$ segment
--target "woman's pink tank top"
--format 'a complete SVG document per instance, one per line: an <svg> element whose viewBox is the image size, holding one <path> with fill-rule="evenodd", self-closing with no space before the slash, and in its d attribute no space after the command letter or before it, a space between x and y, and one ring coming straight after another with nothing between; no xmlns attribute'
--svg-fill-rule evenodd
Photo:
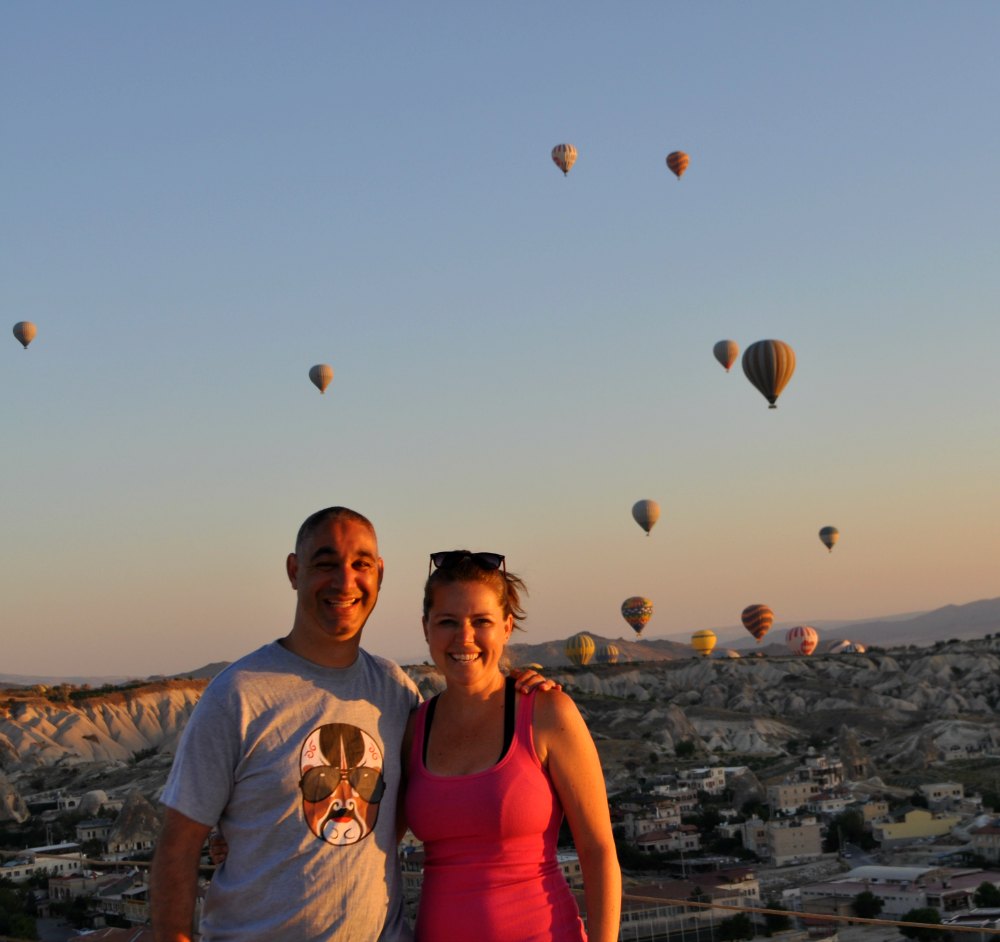
<svg viewBox="0 0 1000 942"><path fill-rule="evenodd" d="M559 799L535 752L532 735L532 717L535 694L531 692L520 701L511 748L494 767L471 775L441 776L428 772L423 763L427 702L419 707L409 764L409 777L405 802L407 821L414 834L424 843L425 867L416 931L417 942L586 942L586 937L576 904L556 860L556 842L563 815Z"/></svg>

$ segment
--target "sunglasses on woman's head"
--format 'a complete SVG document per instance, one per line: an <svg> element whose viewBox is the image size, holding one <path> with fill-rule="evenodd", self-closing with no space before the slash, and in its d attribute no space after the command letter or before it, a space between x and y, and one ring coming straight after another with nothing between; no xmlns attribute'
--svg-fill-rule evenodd
<svg viewBox="0 0 1000 942"><path fill-rule="evenodd" d="M487 570L501 569L505 572L505 555L486 552L450 551L430 553L429 576L433 570L454 565L466 559L470 559L481 568Z"/></svg>

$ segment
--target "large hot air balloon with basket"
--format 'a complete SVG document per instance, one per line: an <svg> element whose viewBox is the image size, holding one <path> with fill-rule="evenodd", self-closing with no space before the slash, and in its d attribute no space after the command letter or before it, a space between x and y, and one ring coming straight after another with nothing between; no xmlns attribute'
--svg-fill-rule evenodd
<svg viewBox="0 0 1000 942"><path fill-rule="evenodd" d="M742 367L747 378L769 402L769 408L776 409L776 401L792 376L796 365L795 353L789 345L779 340L768 339L755 342L744 351L742 359Z"/></svg>
<svg viewBox="0 0 1000 942"><path fill-rule="evenodd" d="M766 605L758 603L747 606L741 613L741 619L744 626L759 644L773 624L774 618L774 612Z"/></svg>
<svg viewBox="0 0 1000 942"><path fill-rule="evenodd" d="M632 515L634 519L646 533L648 536L652 528L656 523L660 515L660 509L659 505L655 500L647 499L643 499L636 502L632 508Z"/></svg>
<svg viewBox="0 0 1000 942"><path fill-rule="evenodd" d="M595 659L599 664L615 664L619 662L620 658L620 649L613 642L607 642L597 649Z"/></svg>
<svg viewBox="0 0 1000 942"><path fill-rule="evenodd" d="M28 346L35 337L37 333L37 329L34 323L27 321L16 322L13 328L13 333L15 337L22 345L25 350Z"/></svg>
<svg viewBox="0 0 1000 942"><path fill-rule="evenodd" d="M710 656L717 643L717 638L714 632L708 629L702 629L694 633L691 638L691 645L697 654L703 657Z"/></svg>
<svg viewBox="0 0 1000 942"><path fill-rule="evenodd" d="M585 632L581 632L567 640L564 650L565 655L575 665L579 667L585 666L594 655L596 646L593 638Z"/></svg>
<svg viewBox="0 0 1000 942"><path fill-rule="evenodd" d="M810 626L798 626L790 629L786 634L786 644L793 654L808 656L814 652L818 643L818 632Z"/></svg>
<svg viewBox="0 0 1000 942"><path fill-rule="evenodd" d="M323 394L333 378L333 368L327 364L317 364L310 368L309 373L309 379L317 388Z"/></svg>
<svg viewBox="0 0 1000 942"><path fill-rule="evenodd" d="M827 547L829 552L832 552L832 548L837 542L839 538L839 531L836 527L830 526L823 526L819 532L819 537L822 543Z"/></svg>
<svg viewBox="0 0 1000 942"><path fill-rule="evenodd" d="M565 177L573 166L577 158L577 150L572 144L564 143L555 146L552 150L551 154L553 162L561 169Z"/></svg>
<svg viewBox="0 0 1000 942"><path fill-rule="evenodd" d="M690 159L688 154L682 151L673 151L666 158L666 164L679 180L687 169L690 163Z"/></svg>
<svg viewBox="0 0 1000 942"><path fill-rule="evenodd" d="M728 373L738 357L739 353L739 346L734 340L719 340L713 347L713 355Z"/></svg>
<svg viewBox="0 0 1000 942"><path fill-rule="evenodd" d="M624 619L633 629L640 636L643 629L653 615L653 601L644 597L634 596L626 599L621 606L621 612Z"/></svg>

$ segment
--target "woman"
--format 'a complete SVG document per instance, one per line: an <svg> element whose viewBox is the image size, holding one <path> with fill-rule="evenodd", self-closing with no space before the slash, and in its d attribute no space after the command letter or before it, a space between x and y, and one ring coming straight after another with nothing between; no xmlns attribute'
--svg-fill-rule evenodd
<svg viewBox="0 0 1000 942"><path fill-rule="evenodd" d="M584 721L570 698L560 691L517 693L499 669L513 626L525 616L519 599L525 584L505 569L503 555L458 551L433 554L423 605L423 629L433 661L445 677L447 688L412 715L407 736L409 754L405 809L409 828L425 843L425 868L416 932L418 942L445 942L474 939L478 942L514 942L586 940L577 907L556 860L556 841L564 813L570 825L583 873L590 942L613 942L618 936L622 883L612 836L605 787L597 753Z"/></svg>

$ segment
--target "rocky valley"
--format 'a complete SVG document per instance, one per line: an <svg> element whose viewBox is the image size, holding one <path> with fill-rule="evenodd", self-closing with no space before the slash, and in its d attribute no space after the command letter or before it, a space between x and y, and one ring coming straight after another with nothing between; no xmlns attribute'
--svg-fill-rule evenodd
<svg viewBox="0 0 1000 942"><path fill-rule="evenodd" d="M993 780L994 756L1000 756L1000 637L846 655L681 658L580 668L545 668L577 701L599 746L611 792L676 766L678 744L685 742L686 763L751 764L763 778L781 775L782 760L812 745L835 749L858 778L881 777L885 782L910 781L944 762L955 769L982 769L987 783ZM99 789L111 795L137 790L154 800L163 786L177 739L207 680L179 679L92 690L68 687L7 689L0 698L0 818L24 820L26 797L57 789L78 792ZM437 691L442 681L434 669L426 665L407 668L425 696Z"/></svg>

